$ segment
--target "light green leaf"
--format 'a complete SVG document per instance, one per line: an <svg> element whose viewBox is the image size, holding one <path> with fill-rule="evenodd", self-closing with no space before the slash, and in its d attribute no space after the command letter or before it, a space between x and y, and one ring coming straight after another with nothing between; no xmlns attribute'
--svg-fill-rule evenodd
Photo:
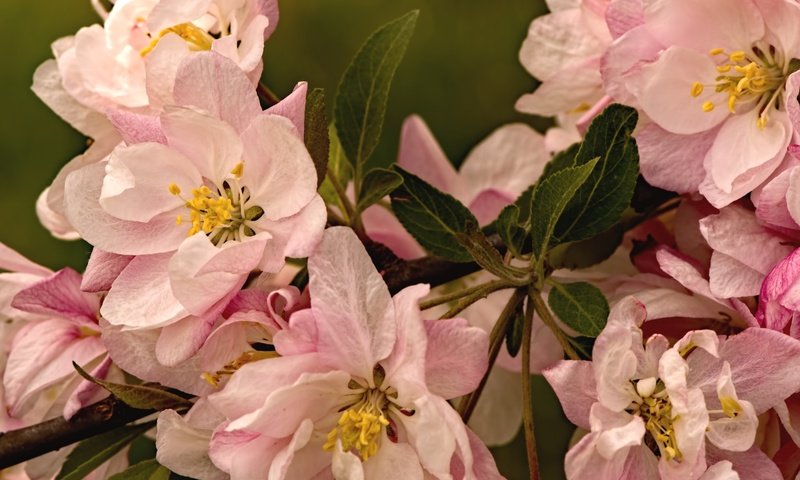
<svg viewBox="0 0 800 480"><path fill-rule="evenodd" d="M605 327L609 313L609 306L605 297L596 286L583 282L563 284L550 280L552 288L547 299L549 306L562 322L585 337L596 338Z"/></svg>
<svg viewBox="0 0 800 480"><path fill-rule="evenodd" d="M474 259L465 248L458 243L457 234L467 233L470 225L478 225L477 219L466 207L453 197L440 191L414 175L395 165L395 169L403 177L403 185L394 191L391 196L394 213L407 231L427 250L433 254L454 262L470 262Z"/></svg>
<svg viewBox="0 0 800 480"><path fill-rule="evenodd" d="M555 269L565 268L570 269L579 269L591 267L609 258L616 250L622 242L624 231L622 224L618 223L608 230L588 239L562 244L552 248L548 254L548 264Z"/></svg>
<svg viewBox="0 0 800 480"><path fill-rule="evenodd" d="M192 406L191 402L179 396L160 388L143 385L134 385L118 384L97 379L93 377L73 361L74 367L82 377L104 388L126 404L137 409L149 409L162 410L170 408L174 409L183 408L188 408Z"/></svg>
<svg viewBox="0 0 800 480"><path fill-rule="evenodd" d="M326 117L324 89L319 88L315 88L307 95L306 102L305 118L304 141L314 163L317 173L318 187L325 179L329 155L329 149L328 122Z"/></svg>
<svg viewBox="0 0 800 480"><path fill-rule="evenodd" d="M136 438L155 426L156 421L152 421L144 424L124 426L90 438L81 442L68 456L55 480L81 480L106 461L119 452Z"/></svg>
<svg viewBox="0 0 800 480"><path fill-rule="evenodd" d="M596 159L585 164L572 167L567 167L553 174L540 183L534 191L530 208L532 245L534 254L540 259L548 249L557 224L560 220L567 206L584 183L589 177L597 163Z"/></svg>
<svg viewBox="0 0 800 480"><path fill-rule="evenodd" d="M345 72L338 89L334 114L335 123L343 149L359 176L359 172L378 144L384 120L389 92L394 75L404 55L413 33L419 12L415 10L383 26L372 34L358 52Z"/></svg>
<svg viewBox="0 0 800 480"><path fill-rule="evenodd" d="M377 202L403 184L403 177L395 171L381 168L377 168L368 172L364 179L361 190L359 199L356 210L362 212L372 205Z"/></svg>
<svg viewBox="0 0 800 480"><path fill-rule="evenodd" d="M170 470L160 464L154 459L143 461L131 466L124 471L109 477L109 480L168 480L170 476Z"/></svg>
<svg viewBox="0 0 800 480"><path fill-rule="evenodd" d="M352 178L353 172L349 162L341 146L334 123L330 123L328 127L329 147L329 151L326 177L319 189L320 194L327 204L332 205L336 205L342 208L341 201L333 185L331 177L338 181L344 190Z"/></svg>

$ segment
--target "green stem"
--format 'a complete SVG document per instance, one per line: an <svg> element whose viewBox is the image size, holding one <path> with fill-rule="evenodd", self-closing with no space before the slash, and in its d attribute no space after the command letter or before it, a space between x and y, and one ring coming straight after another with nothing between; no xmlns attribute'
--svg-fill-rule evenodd
<svg viewBox="0 0 800 480"><path fill-rule="evenodd" d="M579 360L580 357L572 346L567 337L557 324L555 320L552 316L549 309L537 291L536 293L530 296L536 312L545 325L551 330L570 359Z"/></svg>
<svg viewBox="0 0 800 480"><path fill-rule="evenodd" d="M523 300L526 294L524 289L517 289L509 300L501 313L490 334L489 344L488 367L486 372L476 390L465 396L459 404L458 411L466 425L468 422L478 402L503 343L508 329L510 321L513 317L515 312Z"/></svg>
<svg viewBox="0 0 800 480"><path fill-rule="evenodd" d="M480 284L475 286L463 289L428 300L420 302L419 306L421 310L425 310L471 295L486 288L493 288L499 285L505 288L512 287L506 280L494 280L489 282Z"/></svg>
<svg viewBox="0 0 800 480"><path fill-rule="evenodd" d="M511 288L515 286L513 283L506 281L499 281L495 282L489 282L469 295L465 297L455 305L446 313L439 318L444 319L453 318L474 303L486 297L490 294L500 290Z"/></svg>
<svg viewBox="0 0 800 480"><path fill-rule="evenodd" d="M536 303L535 298L541 299L536 291L530 291L528 305L526 309L523 327L522 346L522 367L523 411L523 424L525 435L527 456L531 480L538 480L539 476L538 460L534 427L533 403L532 394L530 368L531 346L533 315ZM530 307L533 300L534 308Z"/></svg>

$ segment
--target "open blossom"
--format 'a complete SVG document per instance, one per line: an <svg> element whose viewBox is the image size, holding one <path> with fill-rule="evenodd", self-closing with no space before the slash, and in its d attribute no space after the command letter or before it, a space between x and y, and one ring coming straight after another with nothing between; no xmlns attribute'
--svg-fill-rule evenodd
<svg viewBox="0 0 800 480"><path fill-rule="evenodd" d="M102 251L123 257L102 307L102 315L110 324L136 328L156 328L174 325L175 348L184 348L176 363L194 353L229 300L236 294L252 271L276 272L283 267L286 257L304 257L311 253L321 236L326 219L325 205L316 192L316 171L297 126L284 116L261 111L255 93L231 61L213 52L198 54L183 62L174 93L184 106L169 107L160 117L124 116L126 142L117 147L107 158L71 172L65 180L65 213L71 225L90 243Z"/></svg>
<svg viewBox="0 0 800 480"><path fill-rule="evenodd" d="M800 376L789 364L800 352L800 342L775 331L753 328L724 339L707 330L690 332L671 347L664 336L654 334L644 342L640 327L646 316L645 308L633 298L615 306L595 345L592 362L564 361L543 373L558 394L567 416L575 424L590 431L566 456L567 478L617 479L630 478L697 479L724 478L771 479L780 477L780 472L764 453L753 447L759 416L800 389Z"/></svg>
<svg viewBox="0 0 800 480"><path fill-rule="evenodd" d="M606 86L617 100L633 104L646 114L651 123L643 122L637 134L643 175L653 185L681 192L700 191L715 207L722 207L749 193L767 180L782 162L797 126L799 78L796 73L800 56L800 41L795 28L800 18L800 4L790 0L729 0L675 1L642 0L643 21L616 40L605 57L603 66Z"/></svg>
<svg viewBox="0 0 800 480"><path fill-rule="evenodd" d="M275 336L275 349L282 357L243 365L232 377L223 390L208 397L208 401L225 419L212 433L208 455L215 466L235 479L329 478L346 479L375 478L500 478L491 457L482 445L473 438L446 399L464 395L476 387L486 368L487 335L458 319L424 323L416 302L429 291L426 285L412 286L392 297L353 232L345 228L328 229L317 252L309 261L311 308L292 314L290 328ZM178 424L162 421L159 430L160 460L168 465L185 463L180 446L163 441ZM451 375L456 365L460 375Z"/></svg>
<svg viewBox="0 0 800 480"><path fill-rule="evenodd" d="M205 0L188 2L171 0L119 0L105 17L103 26L97 25L82 28L74 36L61 39L53 44L54 60L49 60L39 67L34 77L33 89L44 102L81 132L96 139L108 125L103 116L111 109L127 109L139 111L149 108L159 109L170 102L171 85L181 60L193 52L212 50L233 60L256 83L261 74L264 39L277 27L278 13L276 1L239 0L235 1Z"/></svg>

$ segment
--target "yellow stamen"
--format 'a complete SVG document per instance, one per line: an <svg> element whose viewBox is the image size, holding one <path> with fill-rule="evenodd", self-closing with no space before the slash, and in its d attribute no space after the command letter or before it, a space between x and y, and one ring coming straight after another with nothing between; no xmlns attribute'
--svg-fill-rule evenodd
<svg viewBox="0 0 800 480"><path fill-rule="evenodd" d="M746 56L745 52L740 50L741 51L735 51L730 53L729 56L730 61L733 62L737 63L741 62L745 60Z"/></svg>
<svg viewBox="0 0 800 480"><path fill-rule="evenodd" d="M183 23L165 29L158 33L152 40L148 46L141 50L140 54L143 58L155 49L161 39L170 33L174 33L183 39L188 45L190 50L195 51L206 51L211 49L214 38L205 31L191 23Z"/></svg>
<svg viewBox="0 0 800 480"><path fill-rule="evenodd" d="M358 409L354 407L345 410L340 416L336 427L329 432L326 443L322 446L325 451L333 451L336 446L337 439L340 440L344 451L356 450L362 461L366 461L377 453L379 446L380 433L383 428L389 425L389 421L385 417L381 411L371 404L367 404Z"/></svg>
<svg viewBox="0 0 800 480"><path fill-rule="evenodd" d="M231 174L232 174L238 178L242 177L244 166L244 162L240 162L236 164L236 166L231 170Z"/></svg>
<svg viewBox="0 0 800 480"><path fill-rule="evenodd" d="M724 397L720 399L724 414L732 419L734 417L743 411L743 409L737 400L731 397Z"/></svg>
<svg viewBox="0 0 800 480"><path fill-rule="evenodd" d="M170 183L168 188L170 193L175 196L180 195L181 191L180 187L175 183Z"/></svg>
<svg viewBox="0 0 800 480"><path fill-rule="evenodd" d="M710 50L709 54L712 56L714 56L719 55L724 53L724 49L722 48L715 48L711 50Z"/></svg>
<svg viewBox="0 0 800 480"><path fill-rule="evenodd" d="M704 85L699 82L695 82L692 86L691 94L693 97L697 97L701 95L704 89Z"/></svg>
<svg viewBox="0 0 800 480"><path fill-rule="evenodd" d="M707 101L703 103L702 108L704 112L710 112L714 110L715 106L712 101Z"/></svg>

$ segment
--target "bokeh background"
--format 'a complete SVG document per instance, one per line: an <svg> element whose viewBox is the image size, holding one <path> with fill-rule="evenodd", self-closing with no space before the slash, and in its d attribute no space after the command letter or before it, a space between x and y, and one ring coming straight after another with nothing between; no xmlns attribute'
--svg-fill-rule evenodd
<svg viewBox="0 0 800 480"><path fill-rule="evenodd" d="M386 165L395 158L401 122L408 114L417 113L426 120L452 162L458 165L476 143L504 123L519 121L543 129L547 120L521 115L512 108L519 95L534 90L536 83L519 64L518 52L532 18L547 12L543 0L381 0L282 0L280 26L266 45L264 80L278 95L286 95L297 81L307 80L311 87L324 87L331 109L339 77L362 42L377 27L413 9L421 10L416 32L394 82L382 139L373 161ZM87 0L64 0L35 3L25 0L1 0L0 5L0 43L6 53L0 73L0 126L0 240L36 261L55 269L66 265L82 270L91 249L83 242L64 242L53 238L39 224L33 207L38 194L48 185L62 165L85 148L86 140L45 107L29 89L35 67L51 56L49 45L56 38L74 33L79 28L99 21ZM537 377L534 394L537 438L543 480L563 479L563 456L573 429L563 417L547 384ZM524 446L520 436L512 445L493 450L503 473L511 479L526 479Z"/></svg>

